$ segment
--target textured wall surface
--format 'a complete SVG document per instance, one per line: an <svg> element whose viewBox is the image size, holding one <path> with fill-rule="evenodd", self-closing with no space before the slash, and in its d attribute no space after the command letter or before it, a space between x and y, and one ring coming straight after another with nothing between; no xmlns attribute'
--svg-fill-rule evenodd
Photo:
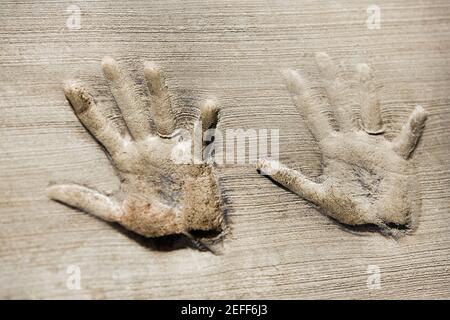
<svg viewBox="0 0 450 320"><path fill-rule="evenodd" d="M382 13L380 29L367 29L367 8L373 2L356 0L336 1L173 1L13 1L4 0L0 5L0 298L369 298L450 298L450 100L450 4L447 0L429 1L376 1ZM61 84L65 79L79 77L87 80L99 93L99 99L111 99L100 69L101 58L108 54L140 73L143 60L154 60L165 69L169 85L180 114L199 98L215 95L223 106L220 128L280 128L280 160L313 176L320 174L320 150L291 102L282 80L280 69L293 68L301 70L312 80L319 79L313 56L316 51L325 51L342 63L349 77L356 63L365 62L372 66L380 91L383 118L388 127L388 137L397 132L416 104L422 105L430 114L425 132L415 155L420 171L417 179L422 195L422 214L416 234L396 240L384 237L378 233L352 233L321 214L302 199L258 175L253 165L225 166L219 170L224 196L228 199L232 231L223 244L223 254L219 256L187 249L166 250L150 242L138 241L108 224L47 199L44 191L49 182L80 182L104 191L117 188L118 181L103 151L77 120L63 94ZM67 268L73 264L81 269L81 290L67 289ZM373 291L367 288L368 265L377 265L381 272L381 288ZM80 30L69 29L67 23L69 5L77 5L81 11Z"/></svg>

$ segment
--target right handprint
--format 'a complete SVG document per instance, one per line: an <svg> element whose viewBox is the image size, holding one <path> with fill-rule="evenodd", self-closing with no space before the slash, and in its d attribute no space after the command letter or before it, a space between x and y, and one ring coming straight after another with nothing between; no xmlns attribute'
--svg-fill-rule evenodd
<svg viewBox="0 0 450 320"><path fill-rule="evenodd" d="M384 231L397 235L415 228L420 208L420 196L417 191L416 169L414 163L409 159L423 131L427 115L425 110L419 106L414 110L398 135L391 142L383 137L384 128L381 117L375 88L370 68L364 64L358 65L360 116L358 120L352 119L352 99L348 93L349 87L342 78L338 69L326 53L317 53L316 59L327 95L338 125L339 131L333 129L319 102L310 90L304 79L295 71L289 70L284 73L289 91L295 104L304 118L309 129L318 142L323 156L323 174L315 181L307 178L301 172L291 169L276 161L261 158L258 162L258 169L272 179L321 208L331 217L344 224L356 226L370 224L378 226Z"/></svg>

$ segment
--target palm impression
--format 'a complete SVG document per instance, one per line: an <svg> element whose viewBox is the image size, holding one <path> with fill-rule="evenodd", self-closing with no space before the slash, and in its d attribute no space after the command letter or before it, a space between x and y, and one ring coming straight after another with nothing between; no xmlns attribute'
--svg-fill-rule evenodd
<svg viewBox="0 0 450 320"><path fill-rule="evenodd" d="M221 199L219 195L217 179L211 161L189 162L178 163L174 157L175 151L190 149L192 145L187 137L176 133L179 129L162 73L153 63L144 63L144 75L150 95L150 108L144 98L139 94L133 81L112 58L105 57L102 62L102 69L126 126L118 126L101 111L94 98L82 83L75 81L68 82L64 87L65 95L70 102L77 117L85 127L105 149L120 179L120 189L112 194L107 195L81 185L71 184L55 185L48 187L48 194L50 198L81 210L107 221L119 223L126 228L146 237L157 237L174 234L183 234L191 236L191 231L210 231L219 233L225 228ZM205 131L217 124L218 108L214 100L208 100L201 105L199 118L200 130ZM155 130L151 125L149 118L153 118ZM194 123L188 129L194 132Z"/></svg>
<svg viewBox="0 0 450 320"><path fill-rule="evenodd" d="M322 153L323 174L315 181L307 178L300 172L289 168L276 161L260 158L257 168L266 173L274 180L310 202L321 208L325 213L339 222L348 225L363 225L370 224L378 226L383 230L398 234L400 229L410 230L415 226L420 209L420 197L417 190L416 167L410 157L424 129L427 114L423 108L416 107L398 135L390 142L382 134L384 130L376 92L370 68L365 64L358 64L360 120L352 121L352 104L347 85L329 56L323 53L318 53L316 60L330 104L340 131L334 130L323 110L303 78L295 71L289 70L284 73L289 91L293 101L302 115L309 129L317 141Z"/></svg>

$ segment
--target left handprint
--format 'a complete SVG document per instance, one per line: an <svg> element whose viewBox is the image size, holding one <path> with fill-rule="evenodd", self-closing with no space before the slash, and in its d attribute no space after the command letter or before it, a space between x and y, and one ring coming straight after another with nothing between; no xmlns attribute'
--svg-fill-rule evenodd
<svg viewBox="0 0 450 320"><path fill-rule="evenodd" d="M145 99L137 92L135 84L113 58L105 57L102 62L103 72L126 125L120 128L99 109L94 98L80 82L72 81L66 84L64 88L65 94L79 120L106 150L121 181L120 189L112 195L107 195L81 185L73 184L62 184L50 186L47 191L48 196L52 199L82 210L107 221L119 223L126 228L146 237L156 237L173 234L191 235L191 231L208 231L221 232L225 227L221 200L214 168L211 161L206 160L177 163L174 159L173 150L190 148L190 142L177 133L177 122L161 70L152 63L144 63L144 74L150 95L150 108ZM203 132L216 126L219 110L214 100L206 100L200 107L200 127ZM155 130L151 125L149 118L153 118ZM194 123L188 131L193 132Z"/></svg>

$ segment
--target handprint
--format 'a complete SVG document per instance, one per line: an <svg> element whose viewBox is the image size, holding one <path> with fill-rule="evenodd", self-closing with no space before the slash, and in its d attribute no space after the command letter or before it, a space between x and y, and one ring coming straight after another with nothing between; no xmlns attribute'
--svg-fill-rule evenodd
<svg viewBox="0 0 450 320"><path fill-rule="evenodd" d="M68 82L64 88L65 94L80 121L105 149L120 179L120 189L112 195L106 195L84 186L75 184L53 185L48 188L48 196L52 199L82 210L107 221L119 223L126 228L146 237L156 237L174 234L183 234L191 236L191 231L212 231L220 233L224 227L224 222L216 176L211 161L189 162L177 163L176 151L191 151L191 140L180 133L162 73L154 64L146 62L144 66L144 74L151 98L150 109L146 101L137 91L131 77L124 72L114 59L106 57L102 62L103 72L126 125L122 129L102 113L94 98L82 84L76 81ZM218 108L214 100L207 100L200 108L200 125L202 133L217 124ZM149 119L152 115L156 131L152 129ZM189 129L193 133L194 127L193 123Z"/></svg>
<svg viewBox="0 0 450 320"><path fill-rule="evenodd" d="M397 235L400 229L410 229L415 227L420 207L420 197L417 193L416 169L410 157L424 129L427 114L422 107L416 107L396 138L390 141L381 136L384 130L377 97L370 68L365 64L358 65L360 114L360 122L352 121L352 105L348 86L342 78L338 69L326 53L318 53L316 59L328 98L340 130L334 130L315 97L304 80L297 72L290 70L284 73L289 91L294 103L302 114L309 129L318 142L322 152L323 174L315 181L307 178L300 172L289 168L275 161L264 159L258 160L258 169L274 180L322 209L331 217L344 224L351 225L374 224Z"/></svg>

